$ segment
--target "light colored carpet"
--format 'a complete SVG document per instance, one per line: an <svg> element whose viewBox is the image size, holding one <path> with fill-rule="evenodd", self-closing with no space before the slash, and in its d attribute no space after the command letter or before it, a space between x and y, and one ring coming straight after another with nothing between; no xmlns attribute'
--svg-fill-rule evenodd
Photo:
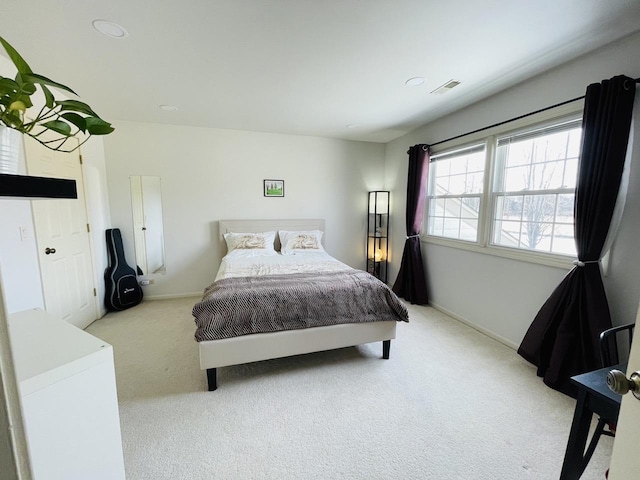
<svg viewBox="0 0 640 480"><path fill-rule="evenodd" d="M109 314L86 330L114 346L125 462L128 479L445 479L556 479L559 475L575 401L544 386L532 366L507 347L429 307L409 306L411 323L399 325L397 339L391 343L391 360L381 360L381 343L218 369L219 390L207 393L205 374L199 368L191 309L197 298L145 301L131 310ZM602 438L583 479L603 479L612 447L611 438Z"/></svg>

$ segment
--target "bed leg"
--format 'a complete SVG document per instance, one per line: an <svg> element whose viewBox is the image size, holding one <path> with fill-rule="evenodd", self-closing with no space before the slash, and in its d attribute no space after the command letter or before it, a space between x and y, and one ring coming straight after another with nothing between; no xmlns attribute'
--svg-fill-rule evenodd
<svg viewBox="0 0 640 480"><path fill-rule="evenodd" d="M390 349L391 344L391 340L384 340L383 343L383 359L389 359Z"/></svg>
<svg viewBox="0 0 640 480"><path fill-rule="evenodd" d="M211 368L206 370L207 374L208 387L208 391L215 391L217 388L217 373L216 368Z"/></svg>

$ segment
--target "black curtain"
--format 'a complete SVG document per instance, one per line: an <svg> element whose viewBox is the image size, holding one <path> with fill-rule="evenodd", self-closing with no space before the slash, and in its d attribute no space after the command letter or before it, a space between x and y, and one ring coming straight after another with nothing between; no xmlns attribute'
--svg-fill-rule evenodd
<svg viewBox="0 0 640 480"><path fill-rule="evenodd" d="M404 248L400 269L396 280L393 286L393 291L397 294L413 304L424 305L428 302L425 276L422 259L419 235L421 230L426 196L426 190L429 162L429 146L420 144L410 147L408 152L409 158L406 215L406 225L407 237Z"/></svg>
<svg viewBox="0 0 640 480"><path fill-rule="evenodd" d="M574 217L576 246L579 260L541 308L527 332L517 352L539 368L537 372L548 386L573 396L575 391L569 380L571 376L600 368L599 355L599 333L611 326L611 317L601 275L599 262L608 232L617 197L624 166L635 95L635 81L625 76L617 76L598 84L592 84L587 89L584 109L582 146L576 191Z"/></svg>

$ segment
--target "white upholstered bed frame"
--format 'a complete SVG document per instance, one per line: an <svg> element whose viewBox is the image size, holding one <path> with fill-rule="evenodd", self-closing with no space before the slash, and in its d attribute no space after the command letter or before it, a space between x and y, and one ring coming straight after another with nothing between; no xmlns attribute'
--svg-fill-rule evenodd
<svg viewBox="0 0 640 480"><path fill-rule="evenodd" d="M218 340L199 342L200 368L207 371L208 388L211 392L217 388L216 368L220 367L346 347L379 341L383 341L383 358L389 359L390 341L396 337L396 321L373 322L335 325L278 332L253 334ZM228 232L246 232L250 233L267 231L290 230L325 230L325 220L314 219L310 220L219 220L219 240L224 245L223 235ZM279 245L276 239L276 249L279 250Z"/></svg>

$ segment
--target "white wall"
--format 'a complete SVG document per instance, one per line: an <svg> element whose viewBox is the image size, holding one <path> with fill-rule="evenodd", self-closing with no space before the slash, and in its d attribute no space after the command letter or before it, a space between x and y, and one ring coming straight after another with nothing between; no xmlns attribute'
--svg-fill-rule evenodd
<svg viewBox="0 0 640 480"><path fill-rule="evenodd" d="M496 257L423 242L422 247L427 276L430 301L465 321L501 339L512 346L518 345L538 310L568 270ZM385 160L385 187L393 192L391 244L394 252L401 252L404 241L404 215L406 203L407 148L413 144L435 142L583 95L588 85L619 74L625 74L635 78L640 76L640 35L636 34L539 76L485 100L426 125L386 145ZM640 255L636 253L640 231L640 135L637 134L627 204L618 236L612 250L610 269L605 284L609 298L614 324L633 323L640 293ZM395 281L400 263L399 255L392 257L390 280ZM635 102L640 102L640 92Z"/></svg>
<svg viewBox="0 0 640 480"><path fill-rule="evenodd" d="M5 294L5 303L6 313L11 313L32 308L43 308L44 304L31 207L31 201L20 199L10 200L0 198L0 268L2 275L2 284ZM0 75L14 77L15 69L10 61L4 57L0 55ZM24 157L24 149L20 154L18 169L18 174L26 174L26 165ZM26 235L21 235L21 227Z"/></svg>
<svg viewBox="0 0 640 480"><path fill-rule="evenodd" d="M290 218L324 218L326 222L326 250L337 258L354 267L364 268L367 190L382 188L384 172L384 145L300 136L128 122L118 122L114 133L105 139L109 195L113 226L122 229L127 263L135 267L129 182L129 175L157 175L161 177L165 237L166 275L154 275L155 284L144 288L146 297L199 294L212 282L219 266L222 250L217 233L219 219ZM285 179L285 198L264 198L263 193L263 179Z"/></svg>

